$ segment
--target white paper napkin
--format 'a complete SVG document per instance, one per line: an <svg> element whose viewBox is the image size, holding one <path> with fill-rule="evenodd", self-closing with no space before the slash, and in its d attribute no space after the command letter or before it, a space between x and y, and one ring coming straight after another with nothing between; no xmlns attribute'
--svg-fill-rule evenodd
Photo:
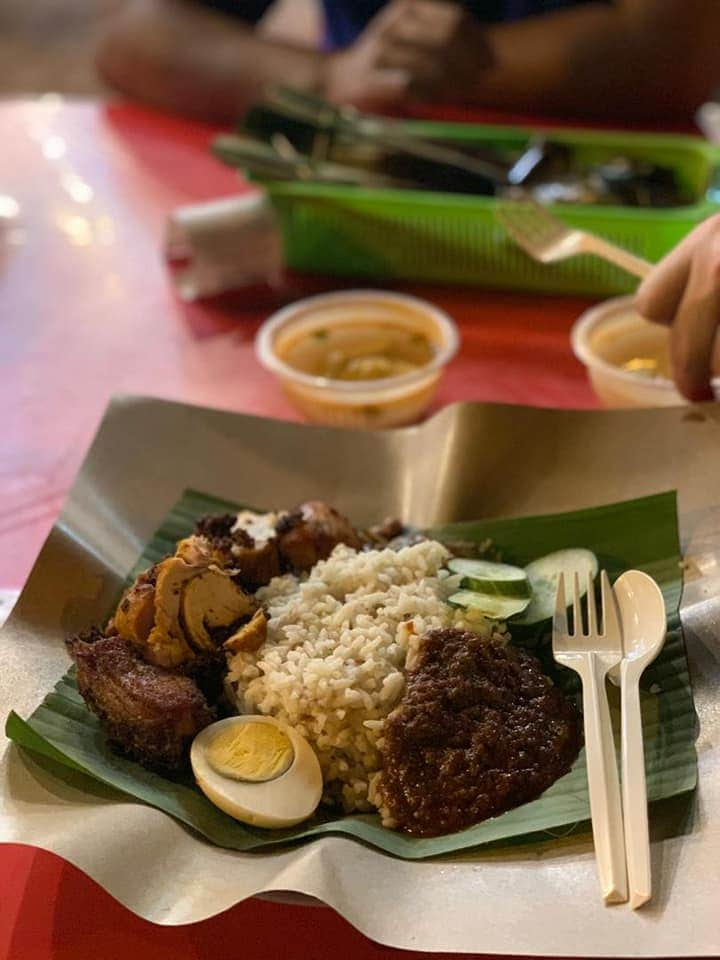
<svg viewBox="0 0 720 960"><path fill-rule="evenodd" d="M165 254L174 267L174 281L181 299L191 301L258 284L280 285L283 262L282 237L275 213L267 196L259 191L178 208L168 218L165 242Z"/></svg>

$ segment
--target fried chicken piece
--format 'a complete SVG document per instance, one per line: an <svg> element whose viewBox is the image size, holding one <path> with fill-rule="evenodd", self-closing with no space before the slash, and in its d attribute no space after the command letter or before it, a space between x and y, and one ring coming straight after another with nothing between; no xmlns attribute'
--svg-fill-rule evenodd
<svg viewBox="0 0 720 960"><path fill-rule="evenodd" d="M348 520L322 501L307 501L286 514L269 513L261 514L243 510L238 514L211 515L201 519L197 524L195 536L183 542L183 550L198 539L206 541L208 549L223 556L225 566L238 570L234 580L251 589L264 585L287 568L299 571L310 569L318 560L326 558L338 543L344 543L359 550L363 542Z"/></svg>
<svg viewBox="0 0 720 960"><path fill-rule="evenodd" d="M134 583L125 591L117 608L107 627L107 633L116 633L139 647L145 643L153 627L155 614L155 588L159 566L157 564L139 575Z"/></svg>
<svg viewBox="0 0 720 960"><path fill-rule="evenodd" d="M257 514L251 511L242 511L238 514L209 515L203 518L196 525L197 534L182 543L194 543L203 542L218 555L222 556L220 564L237 571L235 579L240 585L253 589L267 584L274 577L282 573L275 526L277 514Z"/></svg>
<svg viewBox="0 0 720 960"><path fill-rule="evenodd" d="M213 564L221 568L228 566L231 560L229 552L222 541L214 541L199 535L191 535L179 541L176 546L175 556L191 566L208 566Z"/></svg>
<svg viewBox="0 0 720 960"><path fill-rule="evenodd" d="M267 632L267 618L263 610L259 608L248 623L243 625L224 642L223 646L225 650L232 654L242 651L249 652L258 650L266 640Z"/></svg>
<svg viewBox="0 0 720 960"><path fill-rule="evenodd" d="M239 570L236 578L242 586L252 589L268 584L273 577L278 576L281 572L281 566L277 539L273 538L262 542L254 541L249 536L250 544L238 542L234 543L231 549L233 566Z"/></svg>
<svg viewBox="0 0 720 960"><path fill-rule="evenodd" d="M231 533L236 521L236 514L228 513L223 514L218 514L208 515L198 520L196 524L196 531L198 535L205 537L210 540L222 540L230 537Z"/></svg>
<svg viewBox="0 0 720 960"><path fill-rule="evenodd" d="M394 517L386 517L382 523L358 530L358 534L365 550L376 550L390 548L396 550L413 545L428 538L417 528L406 524Z"/></svg>
<svg viewBox="0 0 720 960"><path fill-rule="evenodd" d="M151 770L164 773L179 773L186 767L190 743L196 734L215 719L214 714L194 680L150 664L141 659L129 642L116 635L106 637L96 630L69 639L66 646L76 664L78 689L90 708L103 722L110 746Z"/></svg>
<svg viewBox="0 0 720 960"><path fill-rule="evenodd" d="M377 541L386 543L402 535L406 528L400 519L390 516L384 519L381 523L371 526L367 531L370 537Z"/></svg>
<svg viewBox="0 0 720 960"><path fill-rule="evenodd" d="M148 571L142 573L124 594L106 630L106 634L117 634L132 644L146 661L167 668L181 667L199 658L205 659L218 651L221 643L255 612L256 602L236 581L231 571L221 568L215 561L213 551L201 551L200 536L180 541L179 550L184 554L165 558Z"/></svg>
<svg viewBox="0 0 720 960"><path fill-rule="evenodd" d="M255 600L237 585L227 572L214 568L210 568L201 572L187 583L182 594L179 619L184 633L196 654L213 654L219 646L236 628L238 624L252 616L257 606Z"/></svg>
<svg viewBox="0 0 720 960"><path fill-rule="evenodd" d="M337 544L343 543L356 549L361 548L361 541L356 531L347 519L322 501L308 501L301 504L290 513L282 517L277 524L278 542L281 558L292 568L299 571L308 570L320 560L328 557Z"/></svg>

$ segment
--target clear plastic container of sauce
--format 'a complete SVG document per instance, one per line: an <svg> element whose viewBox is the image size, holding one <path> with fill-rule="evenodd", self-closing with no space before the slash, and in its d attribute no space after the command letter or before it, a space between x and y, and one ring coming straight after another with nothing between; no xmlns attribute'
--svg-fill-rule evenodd
<svg viewBox="0 0 720 960"><path fill-rule="evenodd" d="M593 388L600 402L607 407L641 407L682 405L688 403L677 390L671 378L668 328L645 320L634 309L631 296L608 300L585 312L573 327L571 338L574 354L586 365ZM720 396L720 382L716 377L712 382L716 397Z"/></svg>
<svg viewBox="0 0 720 960"><path fill-rule="evenodd" d="M301 300L270 317L257 333L256 350L261 363L277 375L292 404L310 420L331 425L381 429L414 422L425 412L433 397L444 367L457 351L459 341L456 326L446 314L433 305L414 297L381 291L361 290L325 294Z"/></svg>

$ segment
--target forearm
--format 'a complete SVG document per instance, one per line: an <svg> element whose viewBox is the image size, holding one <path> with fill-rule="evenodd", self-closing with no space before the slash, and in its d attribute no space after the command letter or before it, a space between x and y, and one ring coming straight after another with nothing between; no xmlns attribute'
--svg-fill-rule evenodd
<svg viewBox="0 0 720 960"><path fill-rule="evenodd" d="M664 0L664 4L593 4L488 28L487 39L493 54L493 66L481 72L470 96L474 102L519 111L552 112L575 116L645 118L689 117L713 86L709 79L716 56L712 39L720 28L720 3L710 5L700 0Z"/></svg>
<svg viewBox="0 0 720 960"><path fill-rule="evenodd" d="M130 95L162 107L208 119L226 120L238 117L269 83L283 83L305 89L321 89L324 59L319 51L262 37L252 26L182 0L134 0L112 21L98 51L97 65L102 76L111 85Z"/></svg>

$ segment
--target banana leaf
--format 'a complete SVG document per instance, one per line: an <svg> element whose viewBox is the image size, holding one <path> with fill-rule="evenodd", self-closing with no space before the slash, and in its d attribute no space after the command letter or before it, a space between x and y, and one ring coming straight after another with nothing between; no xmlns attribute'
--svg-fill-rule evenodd
<svg viewBox="0 0 720 960"><path fill-rule="evenodd" d="M328 834L352 837L405 860L452 854L493 843L556 837L583 828L590 819L585 766L582 752L571 772L556 782L540 798L459 833L435 838L414 838L383 828L375 814L343 816L326 809L293 829L265 830L240 824L212 805L191 781L167 780L108 750L101 725L79 696L72 670L62 678L27 720L11 712L6 725L6 734L24 748L45 758L48 769L63 767L63 778L86 786L89 777L118 791L121 799L131 798L165 811L215 845L242 851L260 851L265 847L305 841ZM675 493L664 494L561 514L476 521L437 527L428 532L439 540L483 543L490 538L494 551L508 562L523 565L542 555L561 548L582 546L593 550L612 579L629 567L644 570L659 582L666 602L668 633L662 653L644 675L642 701L648 796L654 802L692 791L697 781L697 760L694 744L696 720L678 611L682 586ZM150 541L127 579L174 550L174 542L192 532L196 519L205 514L239 509L238 505L194 491L186 491ZM514 642L532 645L547 672L570 696L577 693L573 674L554 664L549 646L548 624L543 629L513 633Z"/></svg>

